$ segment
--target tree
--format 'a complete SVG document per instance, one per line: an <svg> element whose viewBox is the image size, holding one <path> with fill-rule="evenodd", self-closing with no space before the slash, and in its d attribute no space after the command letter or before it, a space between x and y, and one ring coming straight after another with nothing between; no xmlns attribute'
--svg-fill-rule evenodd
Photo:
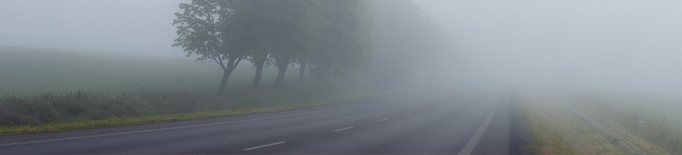
<svg viewBox="0 0 682 155"><path fill-rule="evenodd" d="M248 60L252 62L256 68L256 73L252 84L253 88L258 86L261 78L263 68L273 63L279 70L277 75L275 86L277 87L281 86L288 65L292 63L295 58L300 57L306 53L307 44L313 34L312 33L316 26L316 10L319 5L317 0L246 0L238 2L239 7L235 7L232 22L239 23L245 25L245 29L241 32L249 34L242 39L252 43L248 48L249 54Z"/></svg>
<svg viewBox="0 0 682 155"><path fill-rule="evenodd" d="M274 59L274 64L278 69L278 73L274 85L277 89L282 86L287 67L297 58L305 57L307 55L311 52L309 44L314 37L321 20L318 14L321 8L320 2L316 0L279 0L277 1L269 1L265 5L269 8L267 13L270 18L269 24L273 25L269 34L268 41L265 42L271 43L273 49L270 53Z"/></svg>
<svg viewBox="0 0 682 155"><path fill-rule="evenodd" d="M316 38L312 47L315 51L309 55L309 58L301 62L301 69L299 75L299 79L301 79L306 65L308 63L315 76L329 76L338 77L352 71L357 71L358 68L368 65L372 43L369 34L371 27L369 20L368 13L369 5L367 1L357 0L344 0L342 1L323 1L323 8L321 12L322 17L327 21L318 28L320 36Z"/></svg>
<svg viewBox="0 0 682 155"><path fill-rule="evenodd" d="M184 11L175 13L176 19L173 21L173 25L177 25L177 32L178 37L173 45L182 47L185 52L187 52L187 57L193 54L199 56L196 61L213 60L222 68L224 74L219 85L218 92L224 92L226 83L230 75L244 57L245 53L244 48L249 45L237 38L247 35L239 31L245 27L236 23L228 22L234 13L234 8L238 1L234 0L229 1L211 0L192 0L190 4L182 3L178 6Z"/></svg>
<svg viewBox="0 0 682 155"><path fill-rule="evenodd" d="M272 25L268 22L272 20L270 16L269 9L265 4L270 2L269 1L259 0L243 0L233 2L233 13L230 22L233 23L237 23L243 27L239 33L244 34L240 36L239 40L248 44L245 48L247 52L247 58L256 68L256 73L251 87L257 87L260 81L264 67L268 66L268 61L269 51L271 48L268 38L271 31Z"/></svg>
<svg viewBox="0 0 682 155"><path fill-rule="evenodd" d="M445 33L436 27L427 17L423 16L420 8L409 0L372 0L374 5L371 14L373 18L373 26L371 34L374 49L370 66L368 72L373 80L373 84L386 88L398 83L405 81L413 72L418 63L425 63L424 58L440 50L447 44L443 35Z"/></svg>

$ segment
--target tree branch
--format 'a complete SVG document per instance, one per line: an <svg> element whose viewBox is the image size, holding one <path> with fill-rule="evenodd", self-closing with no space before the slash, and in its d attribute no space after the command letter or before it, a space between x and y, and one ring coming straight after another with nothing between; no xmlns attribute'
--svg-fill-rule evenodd
<svg viewBox="0 0 682 155"><path fill-rule="evenodd" d="M221 58L220 53L216 52L217 54L217 62L221 67L224 71L226 68L224 65L224 63L222 61L222 56Z"/></svg>

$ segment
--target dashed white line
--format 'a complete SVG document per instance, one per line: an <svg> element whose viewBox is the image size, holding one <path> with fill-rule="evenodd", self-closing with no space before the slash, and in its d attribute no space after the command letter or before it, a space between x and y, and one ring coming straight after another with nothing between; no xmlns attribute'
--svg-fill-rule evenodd
<svg viewBox="0 0 682 155"><path fill-rule="evenodd" d="M348 127L335 130L333 131L336 132L346 130L354 128L353 126L349 127Z"/></svg>
<svg viewBox="0 0 682 155"><path fill-rule="evenodd" d="M285 141L281 141L281 142L272 143L270 144L262 145L254 147L248 148L242 149L246 151L262 148L272 146L286 143Z"/></svg>
<svg viewBox="0 0 682 155"><path fill-rule="evenodd" d="M384 118L384 119L377 120L377 122L380 122L388 120L388 118Z"/></svg>
<svg viewBox="0 0 682 155"><path fill-rule="evenodd" d="M489 113L487 117L474 135L462 149L458 154L459 155L467 155L471 154L476 145L479 141L486 130L486 129L490 123L491 120L494 114L499 101L499 96L498 99L495 103L495 104Z"/></svg>
<svg viewBox="0 0 682 155"><path fill-rule="evenodd" d="M403 113L406 115L410 114L412 112L405 112L407 113Z"/></svg>

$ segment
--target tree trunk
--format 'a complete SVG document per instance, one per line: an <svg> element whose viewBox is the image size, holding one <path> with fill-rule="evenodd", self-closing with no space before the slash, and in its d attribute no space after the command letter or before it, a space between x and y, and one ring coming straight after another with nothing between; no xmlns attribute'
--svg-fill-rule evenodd
<svg viewBox="0 0 682 155"><path fill-rule="evenodd" d="M302 83L303 81L305 71L307 63L306 61L301 61L301 65L299 69L299 73L297 81L297 83Z"/></svg>
<svg viewBox="0 0 682 155"><path fill-rule="evenodd" d="M224 69L224 74L221 80L221 82L219 86L218 92L224 92L226 85L226 83L230 75L232 70L228 69Z"/></svg>
<svg viewBox="0 0 682 155"><path fill-rule="evenodd" d="M290 57L283 57L279 59L279 62L276 62L278 69L278 73L275 82L274 87L277 88L281 88L283 83L284 78L288 65L289 65Z"/></svg>
<svg viewBox="0 0 682 155"><path fill-rule="evenodd" d="M263 69L268 56L268 54L267 52L263 52L260 58L255 58L256 60L255 59L256 72L252 85L254 88L258 87L260 81L262 76L262 71Z"/></svg>
<svg viewBox="0 0 682 155"><path fill-rule="evenodd" d="M261 79L263 67L263 65L258 65L257 63L256 68L256 72L252 85L252 87L257 88Z"/></svg>

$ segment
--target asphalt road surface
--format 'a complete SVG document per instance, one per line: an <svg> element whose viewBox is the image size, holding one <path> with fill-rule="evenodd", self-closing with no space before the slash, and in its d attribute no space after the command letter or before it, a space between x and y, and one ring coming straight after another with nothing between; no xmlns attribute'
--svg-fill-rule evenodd
<svg viewBox="0 0 682 155"><path fill-rule="evenodd" d="M305 109L202 120L163 123L60 132L0 137L0 153L7 154L144 154L326 154L513 154L513 140L510 136L510 109L509 97L504 94L481 91L446 92L437 95L430 93L403 93L351 102Z"/></svg>

